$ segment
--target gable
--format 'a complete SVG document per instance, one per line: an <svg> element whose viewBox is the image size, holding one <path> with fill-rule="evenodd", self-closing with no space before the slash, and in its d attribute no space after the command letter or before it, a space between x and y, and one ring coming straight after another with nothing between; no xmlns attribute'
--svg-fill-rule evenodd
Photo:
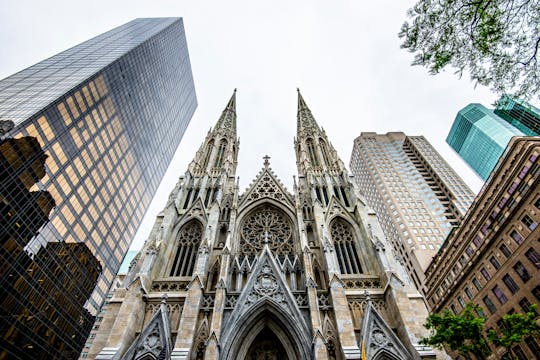
<svg viewBox="0 0 540 360"><path fill-rule="evenodd" d="M369 300L364 312L364 316L362 328L362 345L366 355L366 359L413 359L413 358L399 339L373 306Z"/></svg>
<svg viewBox="0 0 540 360"><path fill-rule="evenodd" d="M288 192L280 181L265 162L265 167L261 170L255 179L241 196L239 203L240 207L248 203L260 200L266 198L275 200L279 202L285 202L290 206L294 207L293 198Z"/></svg>

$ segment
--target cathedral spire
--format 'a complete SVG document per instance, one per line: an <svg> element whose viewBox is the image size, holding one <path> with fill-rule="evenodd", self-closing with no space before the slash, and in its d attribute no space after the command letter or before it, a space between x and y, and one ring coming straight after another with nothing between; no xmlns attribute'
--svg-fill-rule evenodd
<svg viewBox="0 0 540 360"><path fill-rule="evenodd" d="M208 133L206 138L189 167L190 172L194 175L200 176L203 174L209 174L213 176L224 171L229 175L233 175L235 172L238 152L239 141L236 137L236 90L235 88L233 94L221 114L213 129Z"/></svg>
<svg viewBox="0 0 540 360"><path fill-rule="evenodd" d="M224 130L231 133L229 134L233 137L236 137L236 93L237 89L235 88L233 93L229 101L223 111L221 115L214 128L214 132L220 130Z"/></svg>
<svg viewBox="0 0 540 360"><path fill-rule="evenodd" d="M297 124L297 134L300 138L302 131L311 131L309 132L317 131L321 131L317 123L305 101L298 87L297 89L298 97Z"/></svg>

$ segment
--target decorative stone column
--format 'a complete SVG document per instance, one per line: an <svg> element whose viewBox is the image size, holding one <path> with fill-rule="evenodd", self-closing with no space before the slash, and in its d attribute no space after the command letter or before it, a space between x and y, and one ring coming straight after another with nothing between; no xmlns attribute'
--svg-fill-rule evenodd
<svg viewBox="0 0 540 360"><path fill-rule="evenodd" d="M210 329L210 336L205 353L205 360L217 360L219 357L219 341L221 334L221 330L226 299L226 278L228 273L230 252L226 246L222 251L221 258L220 279L217 283L212 318Z"/></svg>
<svg viewBox="0 0 540 360"><path fill-rule="evenodd" d="M334 275L330 282L330 288L332 303L336 319L337 327L337 331L342 349L346 359L361 359L361 352L356 340L353 323L350 312L343 283L338 277L337 275Z"/></svg>
<svg viewBox="0 0 540 360"><path fill-rule="evenodd" d="M202 298L203 283L197 274L188 287L188 294L185 300L181 317L178 328L178 333L173 350L171 354L171 360L184 360L189 358L189 354L192 348L194 336L195 336L199 310Z"/></svg>
<svg viewBox="0 0 540 360"><path fill-rule="evenodd" d="M145 314L145 307L139 281L135 281L127 292L111 330L106 346L100 352L95 359L106 360L112 359L125 352L135 338L136 331L142 328Z"/></svg>

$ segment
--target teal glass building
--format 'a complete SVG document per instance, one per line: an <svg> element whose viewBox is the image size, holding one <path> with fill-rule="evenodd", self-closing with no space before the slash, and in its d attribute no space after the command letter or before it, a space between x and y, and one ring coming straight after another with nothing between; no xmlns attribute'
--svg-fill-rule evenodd
<svg viewBox="0 0 540 360"><path fill-rule="evenodd" d="M78 359L95 319L99 319L103 303L143 217L197 107L197 101L182 18L151 18L134 20L51 57L0 81L0 359Z"/></svg>
<svg viewBox="0 0 540 360"><path fill-rule="evenodd" d="M527 102L504 95L497 103L494 113L496 114L512 125L520 130L525 134L529 136L540 136L540 110Z"/></svg>
<svg viewBox="0 0 540 360"><path fill-rule="evenodd" d="M494 113L494 111L487 108L480 104L470 104L459 111L447 137L446 141L462 158L483 180L487 180L491 172L496 165L500 157L503 153L508 143L513 136L521 136L526 135L522 131Z"/></svg>

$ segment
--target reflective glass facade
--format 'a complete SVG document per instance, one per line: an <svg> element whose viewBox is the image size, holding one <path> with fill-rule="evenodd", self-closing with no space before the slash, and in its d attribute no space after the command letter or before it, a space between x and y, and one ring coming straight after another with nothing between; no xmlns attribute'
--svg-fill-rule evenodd
<svg viewBox="0 0 540 360"><path fill-rule="evenodd" d="M503 153L508 143L513 136L524 136L523 132L498 116L493 111L486 108L480 104L470 104L459 111L448 135L446 141L483 180L487 180L491 172L496 165L500 157Z"/></svg>
<svg viewBox="0 0 540 360"><path fill-rule="evenodd" d="M2 238L0 253L0 298L2 302L0 330L0 358L77 358L104 299L149 204L196 108L197 104L182 18L155 18L134 20L0 81L0 120L2 124L2 179L11 179L1 188Z"/></svg>
<svg viewBox="0 0 540 360"><path fill-rule="evenodd" d="M539 109L524 101L518 99L514 99L504 94L497 103L497 107L493 112L524 133L529 136L536 136L540 135L540 109Z"/></svg>

